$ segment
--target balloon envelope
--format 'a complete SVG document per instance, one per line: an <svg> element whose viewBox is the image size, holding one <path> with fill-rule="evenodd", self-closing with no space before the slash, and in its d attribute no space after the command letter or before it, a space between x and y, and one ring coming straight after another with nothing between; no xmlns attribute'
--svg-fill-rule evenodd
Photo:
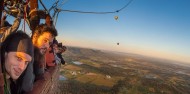
<svg viewBox="0 0 190 94"><path fill-rule="evenodd" d="M118 16L113 17L116 19L114 20L118 20Z"/></svg>

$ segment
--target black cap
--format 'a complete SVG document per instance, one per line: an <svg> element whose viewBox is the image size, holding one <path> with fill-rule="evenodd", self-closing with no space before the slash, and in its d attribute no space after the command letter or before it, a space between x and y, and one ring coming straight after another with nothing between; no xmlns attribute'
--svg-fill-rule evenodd
<svg viewBox="0 0 190 94"><path fill-rule="evenodd" d="M6 48L5 48L7 52L23 52L31 56L32 58L34 54L34 49L31 38L26 34L24 32L20 31L13 33L8 36L3 43L7 43Z"/></svg>

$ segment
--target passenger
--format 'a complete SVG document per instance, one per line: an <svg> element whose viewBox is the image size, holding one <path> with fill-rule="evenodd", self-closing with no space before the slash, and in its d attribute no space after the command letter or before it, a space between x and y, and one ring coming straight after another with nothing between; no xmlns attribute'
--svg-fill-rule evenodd
<svg viewBox="0 0 190 94"><path fill-rule="evenodd" d="M53 48L55 60L55 64L57 65L61 63L61 59L57 56L57 53L59 52L58 43L58 42L55 38L54 40L55 42L53 44Z"/></svg>
<svg viewBox="0 0 190 94"><path fill-rule="evenodd" d="M38 26L37 26L32 36L32 42L34 46L34 60L33 65L29 65L24 76L23 83L21 87L22 94L23 93L30 93L27 91L31 91L33 87L34 81L35 79L35 81L41 79L43 79L45 74L44 75L45 69L45 60L44 56L46 52L47 49L52 42L54 38L55 37L57 36L57 32L55 28L47 26L46 24L42 24ZM31 77L31 75L35 74L35 78Z"/></svg>
<svg viewBox="0 0 190 94"><path fill-rule="evenodd" d="M17 18L15 18L15 20L13 24L14 25L9 24L8 20L7 22L6 20L6 16L7 18L6 13L7 12L4 12L1 23L0 36L0 43L2 43L9 34L13 32L16 32L19 27L21 20L21 15L22 17L20 9L18 15L17 13Z"/></svg>
<svg viewBox="0 0 190 94"><path fill-rule="evenodd" d="M11 33L8 37L7 35L7 37L2 44L0 50L1 54L0 67L0 94L21 94L21 92L20 92L23 76L24 75L29 64L32 63L33 56L34 52L33 53L34 49L31 38L26 34L22 31L19 31Z"/></svg>
<svg viewBox="0 0 190 94"><path fill-rule="evenodd" d="M61 64L63 64L64 66L65 62L65 61L63 57L62 58L62 53L66 51L66 47L61 45L63 44L61 43L59 43L58 46L58 52L56 53L58 58L60 58L61 62Z"/></svg>
<svg viewBox="0 0 190 94"><path fill-rule="evenodd" d="M36 78L40 77L44 73L46 65L45 60L45 56L46 52L49 47L53 42L53 40L57 35L57 30L53 27L47 26L46 24L42 24L38 26L35 30L32 36L32 41L35 47L34 48L35 52L33 53L35 54L34 59L34 73L36 76Z"/></svg>
<svg viewBox="0 0 190 94"><path fill-rule="evenodd" d="M55 52L54 51L55 47L58 43L56 39L54 39L53 42L53 44L51 45L46 53L46 66L48 69L55 66L56 65Z"/></svg>

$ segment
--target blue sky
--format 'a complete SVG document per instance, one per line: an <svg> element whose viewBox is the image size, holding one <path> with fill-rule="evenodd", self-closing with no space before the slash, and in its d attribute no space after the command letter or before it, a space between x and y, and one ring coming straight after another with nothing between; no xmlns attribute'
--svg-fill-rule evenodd
<svg viewBox="0 0 190 94"><path fill-rule="evenodd" d="M189 43L190 37L190 1L188 0L133 0L133 2L126 8L118 13L112 14L96 15L98 14L85 14L64 12L60 13L56 28L59 30L59 35L58 39L67 45L86 47L94 48L111 50L123 52L127 52L141 54L155 57L164 58L182 61L190 62L190 41ZM67 2L60 8L65 9L87 11L95 11L99 12L110 11L114 11L124 6L130 0L67 0ZM114 16L118 16L119 18L118 20L114 20ZM118 41L121 45L115 45Z"/></svg>
<svg viewBox="0 0 190 94"><path fill-rule="evenodd" d="M66 45L93 48L110 50L124 52L135 53L154 57L163 58L181 61L188 62L190 63L190 41L189 43L190 37L190 0L133 0L133 2L126 8L118 13L112 14L85 14L66 12L60 12L56 27L59 32L58 40L62 42ZM62 0L67 2L59 8L72 10L91 11L101 12L114 11L121 8L131 0ZM43 0L41 1L45 1L45 4L49 9L50 5L56 0ZM119 18L118 20L114 20L114 16L118 16ZM121 45L116 45L118 41Z"/></svg>

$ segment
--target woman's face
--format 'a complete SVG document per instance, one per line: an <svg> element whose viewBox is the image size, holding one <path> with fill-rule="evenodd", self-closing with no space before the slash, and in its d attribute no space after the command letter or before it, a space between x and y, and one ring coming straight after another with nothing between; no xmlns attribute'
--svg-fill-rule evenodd
<svg viewBox="0 0 190 94"><path fill-rule="evenodd" d="M26 68L29 62L30 63L32 59L32 58L31 56L23 52L7 52L9 53L5 53L5 67L6 71L10 77L14 80L18 79L19 77L23 72Z"/></svg>

